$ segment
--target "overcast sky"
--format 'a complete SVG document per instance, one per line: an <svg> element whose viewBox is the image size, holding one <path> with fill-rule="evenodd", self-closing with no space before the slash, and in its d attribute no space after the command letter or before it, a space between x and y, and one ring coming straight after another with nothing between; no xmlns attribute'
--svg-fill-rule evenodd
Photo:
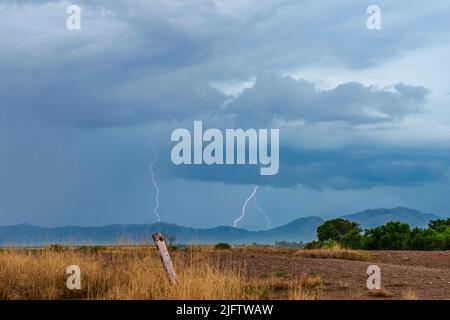
<svg viewBox="0 0 450 320"><path fill-rule="evenodd" d="M154 212L156 190L152 183L149 165L154 159L153 145L159 155L153 171L159 188L160 216L163 221L198 227L229 225L241 214L242 205L257 183L257 201L275 226L303 216L317 215L327 218L370 208L406 206L445 216L450 216L450 62L450 2L437 0L360 1L290 0L162 0L72 1L81 7L81 30L68 30L66 25L68 1L7 1L0 2L0 225L26 222L46 226L77 225L100 225L114 223L151 223L157 221ZM201 120L206 128L280 128L280 169L278 175L261 177L256 166L176 166L170 161L171 133L176 128L192 129L194 120ZM251 202L240 226L252 229L264 229L267 221ZM372 4L381 7L381 30L368 30L366 8Z"/></svg>

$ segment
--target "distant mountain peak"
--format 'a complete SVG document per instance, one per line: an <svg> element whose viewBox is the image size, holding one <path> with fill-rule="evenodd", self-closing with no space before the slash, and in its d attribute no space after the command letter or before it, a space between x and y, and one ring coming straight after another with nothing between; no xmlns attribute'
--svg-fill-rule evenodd
<svg viewBox="0 0 450 320"><path fill-rule="evenodd" d="M424 213L415 209L404 207L397 207L395 208L387 208L369 209L348 215L342 216L342 218L359 223L363 229L373 228L391 221L399 221L404 223L408 223L411 227L418 227L425 228L430 220L439 219L440 217L432 214Z"/></svg>
<svg viewBox="0 0 450 320"><path fill-rule="evenodd" d="M212 228L200 228L184 227L173 223L157 222L150 224L114 224L96 227L69 226L48 228L31 225L24 223L17 225L0 227L0 245L43 245L51 243L88 244L115 244L120 240L127 240L136 243L148 242L151 238L152 233L158 232L175 237L177 243L208 243L227 242L239 244L256 242L269 244L278 241L310 241L316 238L316 230L325 220L316 216L308 216L296 219L286 224L265 231L251 231L230 226L219 226ZM387 209L383 208L377 209L370 209L341 217L359 223L363 229L372 228L393 221L400 221L408 224L412 227L426 227L429 221L441 218L435 215L423 213L415 209L401 207Z"/></svg>
<svg viewBox="0 0 450 320"><path fill-rule="evenodd" d="M173 223L158 222L151 224L133 224L127 225L119 224L94 227L67 227L45 228L30 226L26 228L21 225L0 227L0 244L7 245L42 245L52 243L91 244L115 244L119 240L129 241L137 243L151 239L151 234L155 232L162 232L163 234L175 236L176 242L187 243L209 243L226 242L243 244L255 242L262 243L273 243L277 241L309 241L315 239L317 227L323 223L323 219L316 217L307 217L297 219L283 226L263 231L251 231L230 226L219 226L212 228L193 228L180 226Z"/></svg>

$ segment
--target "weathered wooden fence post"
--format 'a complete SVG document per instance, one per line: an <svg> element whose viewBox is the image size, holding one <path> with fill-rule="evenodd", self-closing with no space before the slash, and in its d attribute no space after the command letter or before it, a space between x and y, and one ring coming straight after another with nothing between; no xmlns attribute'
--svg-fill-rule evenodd
<svg viewBox="0 0 450 320"><path fill-rule="evenodd" d="M162 234L158 232L159 233L154 233L152 236L155 243L156 248L160 257L166 273L169 279L170 284L176 284L177 280L173 265L169 254L165 242L164 238Z"/></svg>

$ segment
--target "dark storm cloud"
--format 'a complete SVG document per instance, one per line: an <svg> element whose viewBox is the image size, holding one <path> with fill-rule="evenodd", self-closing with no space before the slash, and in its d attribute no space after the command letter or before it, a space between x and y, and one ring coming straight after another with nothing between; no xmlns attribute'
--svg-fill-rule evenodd
<svg viewBox="0 0 450 320"><path fill-rule="evenodd" d="M394 80L390 88L376 87L346 79L337 87L319 90L314 83L281 75L302 67L334 68L354 71L368 68L436 43L448 43L448 4L417 1L379 1L383 11L383 27L389 32L369 32L365 26L367 1L228 0L224 1L194 0L116 0L73 1L82 6L82 30L68 31L65 26L69 1L8 0L0 2L0 150L0 222L27 222L55 224L148 221L152 218L153 190L147 166L154 156L149 146L152 142L160 152L155 174L163 186L161 195L165 202L181 206L172 213L175 218L185 214L184 206L198 208L192 201L204 201L204 208L214 208L214 214L225 216L229 213L198 192L197 185L210 192L210 186L195 181L213 181L232 184L236 194L242 191L236 184L259 184L267 186L294 188L299 185L314 189L363 189L381 186L417 186L447 178L450 156L440 141L433 140L433 124L427 128L428 140L414 141L415 135L396 135L398 126L408 126L407 119L428 111L428 97L433 89ZM194 120L203 120L207 127L227 128L281 126L280 172L277 176L261 177L257 166L174 166L170 159L170 132L179 127L191 128ZM255 84L235 98L209 86L222 81L241 82L256 78ZM177 185L177 177L185 180L177 195L163 185ZM217 193L232 189L217 183ZM212 209L205 209L196 216L211 214ZM268 200L278 206L278 195ZM297 207L291 197L289 206Z"/></svg>
<svg viewBox="0 0 450 320"><path fill-rule="evenodd" d="M373 188L379 186L416 186L435 181L441 181L447 179L450 172L450 151L445 149L402 149L376 148L369 146L365 148L342 148L335 150L310 150L283 146L280 151L280 169L278 174L274 176L259 176L259 166L252 165L240 166L181 166L173 168L169 173L187 179L223 182L231 184L254 184L279 187L293 188L301 186L319 190L324 188L340 190Z"/></svg>
<svg viewBox="0 0 450 320"><path fill-rule="evenodd" d="M396 84L394 92L368 87L356 82L344 83L330 90L319 91L314 84L301 80L296 80L288 76L282 76L278 74L270 74L257 78L255 85L251 88L247 89L234 101L227 108L228 112L234 112L239 122L245 122L245 119L252 119L256 125L266 124L275 119L281 119L287 121L303 120L307 122L330 121L344 121L356 124L384 122L396 120L410 114L420 112L424 106L426 95L430 92L427 88L420 86L413 86L402 84Z"/></svg>
<svg viewBox="0 0 450 320"><path fill-rule="evenodd" d="M94 75L90 75L90 79L83 80L73 79L70 73L56 79L51 76L44 75L36 82L21 78L4 84L0 90L5 108L3 112L16 114L20 113L34 116L46 123L68 125L77 127L101 127L130 126L161 121L180 120L210 113L214 107L220 105L224 100L224 96L219 91L204 84L199 84L179 76L166 76L138 81L125 84L112 83L105 79L94 79Z"/></svg>
<svg viewBox="0 0 450 320"><path fill-rule="evenodd" d="M107 127L179 119L207 108L218 108L226 98L206 85L211 81L234 77L245 79L264 70L277 70L302 65L314 65L316 61L326 62L330 58L354 68L372 64L411 44L403 28L392 27L388 37L380 38L369 33L365 27L365 6L346 1L339 5L326 2L313 6L307 2L285 1L263 1L256 7L249 1L237 2L191 1L134 1L132 6L128 1L97 1L78 1L83 8L82 29L73 33L65 29L67 1L9 1L1 7L4 17L1 32L3 40L0 56L0 69L5 76L2 81L1 91L4 109L34 113L41 119L74 125ZM330 119L342 118L365 122L375 117L366 114L375 109L392 117L400 116L419 104L425 93L414 87L405 87L406 91L397 88L397 95L381 92L371 92L371 88L349 83L321 95L315 94L312 84L291 82L282 78L269 83L262 78L254 89L241 98L242 103L262 102L268 108L279 108L263 98L279 99L272 89L272 96L257 97L268 83L277 86L286 94L284 98L286 115L314 120L328 117L320 109L325 109ZM319 115L305 109L318 102ZM405 98L412 98L406 109L400 110ZM353 95L354 99L348 104L347 94ZM384 99L387 105L384 109L380 104ZM375 99L374 105L366 99ZM300 101L305 107L296 107ZM414 43L419 47L423 42ZM359 96L366 100L358 101Z"/></svg>

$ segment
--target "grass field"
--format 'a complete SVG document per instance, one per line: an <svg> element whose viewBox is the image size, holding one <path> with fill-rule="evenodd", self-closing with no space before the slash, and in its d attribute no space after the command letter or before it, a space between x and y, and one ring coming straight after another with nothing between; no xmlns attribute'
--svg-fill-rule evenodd
<svg viewBox="0 0 450 320"><path fill-rule="evenodd" d="M225 261L214 255L211 248L190 249L172 253L174 265L177 272L178 282L176 286L169 285L156 252L151 248L103 248L99 247L67 248L55 246L49 248L35 249L5 249L0 252L0 299L262 299L273 298L296 299L314 299L320 296L321 278L317 275L301 275L294 279L285 279L275 274L257 279L246 277L242 271L242 266L231 261ZM69 290L66 286L66 268L70 265L77 265L81 268L82 282L82 290Z"/></svg>
<svg viewBox="0 0 450 320"><path fill-rule="evenodd" d="M336 248L315 250L284 249L272 247L249 247L220 250L210 247L191 247L170 251L178 278L178 285L169 285L158 256L152 246L78 247L53 246L44 248L24 249L0 249L0 299L223 299L227 300L240 299L389 299L450 299L450 252L390 252L386 251L364 252ZM366 287L366 267L374 263L380 265L382 272L383 288L379 291L369 291ZM66 268L71 265L78 265L81 270L81 290L69 290L66 286L67 277Z"/></svg>

